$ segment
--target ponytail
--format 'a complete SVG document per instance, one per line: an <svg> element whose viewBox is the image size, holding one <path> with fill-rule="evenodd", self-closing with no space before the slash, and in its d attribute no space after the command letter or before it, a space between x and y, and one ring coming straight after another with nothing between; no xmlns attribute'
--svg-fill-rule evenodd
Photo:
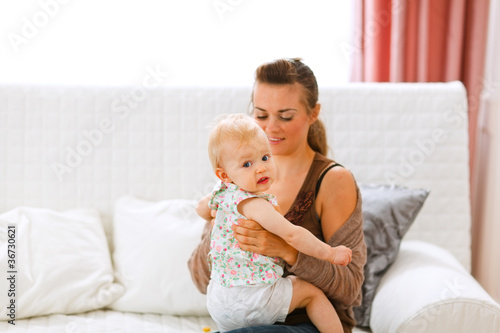
<svg viewBox="0 0 500 333"><path fill-rule="evenodd" d="M309 146L316 152L326 156L328 149L326 133L325 127L323 123L319 118L314 123L310 125L307 138Z"/></svg>

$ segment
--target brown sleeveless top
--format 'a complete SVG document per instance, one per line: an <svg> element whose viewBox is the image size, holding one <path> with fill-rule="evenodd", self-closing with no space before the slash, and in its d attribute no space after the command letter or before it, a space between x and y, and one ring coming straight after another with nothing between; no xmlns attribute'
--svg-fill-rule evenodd
<svg viewBox="0 0 500 333"><path fill-rule="evenodd" d="M313 162L298 194L295 200L287 213L284 215L287 220L296 225L306 228L318 238L324 240L321 227L321 224L315 208L315 204L318 188L317 189L318 180L325 170L329 165L336 166L340 166L340 165L320 154L316 153Z"/></svg>
<svg viewBox="0 0 500 333"><path fill-rule="evenodd" d="M356 184L357 197L358 196L355 210L344 224L332 237L328 242L331 246L344 245L353 250L353 258L351 263L347 266L332 265L327 262L299 253L296 264L292 266L286 265L285 275L292 274L312 283L324 291L326 296L330 299L338 314L345 333L352 332L352 328L356 325L352 307L361 304L361 288L364 278L363 268L366 262L366 246L364 241L362 211L362 201L359 189ZM318 238L324 242L320 219L315 208L315 201L322 177L330 167L336 167L340 165L316 152L313 162L301 188L293 204L285 216L292 223L306 228ZM310 321L304 309L298 309L287 316L285 324L294 324Z"/></svg>

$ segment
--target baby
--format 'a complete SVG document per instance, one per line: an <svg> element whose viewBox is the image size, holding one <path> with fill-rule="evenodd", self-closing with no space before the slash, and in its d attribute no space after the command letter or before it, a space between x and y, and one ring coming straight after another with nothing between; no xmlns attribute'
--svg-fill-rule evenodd
<svg viewBox="0 0 500 333"><path fill-rule="evenodd" d="M343 332L339 318L334 308L322 291L310 283L293 276L283 277L283 260L242 250L234 236L230 225L237 224L237 219L248 219L256 221L265 229L277 235L299 251L334 264L345 265L351 263L352 251L344 246L332 247L318 239L306 229L292 224L277 211L277 202L275 196L265 193L275 180L277 171L271 154L270 147L266 134L249 116L242 114L234 114L221 118L211 131L209 139L209 157L216 175L221 180L214 189L208 206L197 210L201 216L207 216L209 210L216 210L216 216L211 235L211 248L209 254L209 264L211 268L211 278L207 291L207 305L209 312L221 331L227 331L238 328L284 322L287 315L297 308L305 308L310 319L320 332Z"/></svg>

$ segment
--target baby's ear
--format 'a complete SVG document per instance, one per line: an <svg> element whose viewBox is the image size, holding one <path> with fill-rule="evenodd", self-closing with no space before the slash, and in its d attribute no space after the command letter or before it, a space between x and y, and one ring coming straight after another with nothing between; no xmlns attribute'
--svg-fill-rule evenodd
<svg viewBox="0 0 500 333"><path fill-rule="evenodd" d="M230 183L232 182L229 176L225 171L225 170L221 168L217 168L215 171L217 177L221 180L226 183Z"/></svg>

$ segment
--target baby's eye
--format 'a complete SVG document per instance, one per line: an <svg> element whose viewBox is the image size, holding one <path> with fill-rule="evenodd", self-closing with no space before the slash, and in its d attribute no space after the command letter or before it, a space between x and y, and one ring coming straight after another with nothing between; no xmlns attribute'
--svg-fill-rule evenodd
<svg viewBox="0 0 500 333"><path fill-rule="evenodd" d="M243 165L243 167L247 168L251 166L253 164L250 162L245 162Z"/></svg>
<svg viewBox="0 0 500 333"><path fill-rule="evenodd" d="M262 161L267 161L272 157L269 155L265 155L262 157Z"/></svg>

